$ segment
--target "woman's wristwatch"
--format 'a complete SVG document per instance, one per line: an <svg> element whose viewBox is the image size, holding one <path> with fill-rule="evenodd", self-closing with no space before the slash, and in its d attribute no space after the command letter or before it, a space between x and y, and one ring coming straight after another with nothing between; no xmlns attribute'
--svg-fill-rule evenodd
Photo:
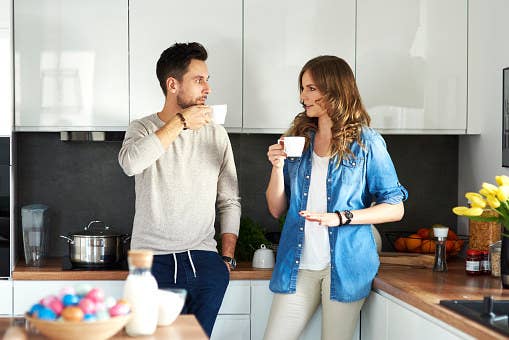
<svg viewBox="0 0 509 340"><path fill-rule="evenodd" d="M353 213L351 211L347 210L345 210L342 213L340 212L336 210L335 212L338 216L339 220L339 226L351 224L350 223L353 217ZM343 222L343 218L342 214L343 213L344 216L346 220L347 221Z"/></svg>
<svg viewBox="0 0 509 340"><path fill-rule="evenodd" d="M236 267L236 262L235 258L232 258L228 256L222 256L223 261L229 265L232 270L234 270Z"/></svg>

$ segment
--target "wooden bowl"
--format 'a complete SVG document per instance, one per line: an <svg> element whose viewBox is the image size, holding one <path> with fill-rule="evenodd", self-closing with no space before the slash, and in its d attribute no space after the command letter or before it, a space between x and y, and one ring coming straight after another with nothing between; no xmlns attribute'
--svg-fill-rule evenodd
<svg viewBox="0 0 509 340"><path fill-rule="evenodd" d="M126 325L132 314L114 317L106 320L93 321L89 322L82 321L78 322L66 321L52 321L42 320L25 314L25 318L42 334L52 339L69 340L102 340L110 338L122 329Z"/></svg>

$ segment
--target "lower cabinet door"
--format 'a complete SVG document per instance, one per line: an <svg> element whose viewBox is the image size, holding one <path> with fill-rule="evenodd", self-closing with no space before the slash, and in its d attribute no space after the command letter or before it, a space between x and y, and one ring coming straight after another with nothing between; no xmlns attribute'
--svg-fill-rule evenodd
<svg viewBox="0 0 509 340"><path fill-rule="evenodd" d="M250 315L218 315L213 330L210 340L250 340Z"/></svg>
<svg viewBox="0 0 509 340"><path fill-rule="evenodd" d="M123 294L124 280L114 281L42 281L28 280L26 281L16 280L12 282L14 287L13 292L14 305L13 315L22 315L29 310L31 306L43 297L47 295L57 295L60 289L64 287L76 287L83 284L103 289L105 296L112 296L116 299L122 298Z"/></svg>
<svg viewBox="0 0 509 340"><path fill-rule="evenodd" d="M13 289L12 284L12 280L0 280L0 316L8 316L12 315L12 310L13 302L12 297Z"/></svg>

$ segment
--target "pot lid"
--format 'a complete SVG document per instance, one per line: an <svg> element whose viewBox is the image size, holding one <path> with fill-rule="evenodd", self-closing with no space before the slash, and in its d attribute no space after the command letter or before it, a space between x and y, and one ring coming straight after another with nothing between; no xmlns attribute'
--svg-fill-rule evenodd
<svg viewBox="0 0 509 340"><path fill-rule="evenodd" d="M102 221L91 221L84 229L78 232L71 234L73 236L97 237L115 237L122 236L122 234L114 229L110 227L105 225ZM95 226L100 223L102 226Z"/></svg>

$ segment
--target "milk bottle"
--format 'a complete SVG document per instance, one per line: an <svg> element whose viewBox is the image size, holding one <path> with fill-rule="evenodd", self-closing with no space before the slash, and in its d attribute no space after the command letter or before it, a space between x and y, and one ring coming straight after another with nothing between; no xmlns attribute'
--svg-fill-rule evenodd
<svg viewBox="0 0 509 340"><path fill-rule="evenodd" d="M129 274L126 280L124 288L124 299L128 301L131 305L132 311L132 317L125 327L126 333L130 336L150 335L155 332L158 320L157 282L151 273L151 269L153 258L153 253L149 250L130 250L128 254Z"/></svg>

